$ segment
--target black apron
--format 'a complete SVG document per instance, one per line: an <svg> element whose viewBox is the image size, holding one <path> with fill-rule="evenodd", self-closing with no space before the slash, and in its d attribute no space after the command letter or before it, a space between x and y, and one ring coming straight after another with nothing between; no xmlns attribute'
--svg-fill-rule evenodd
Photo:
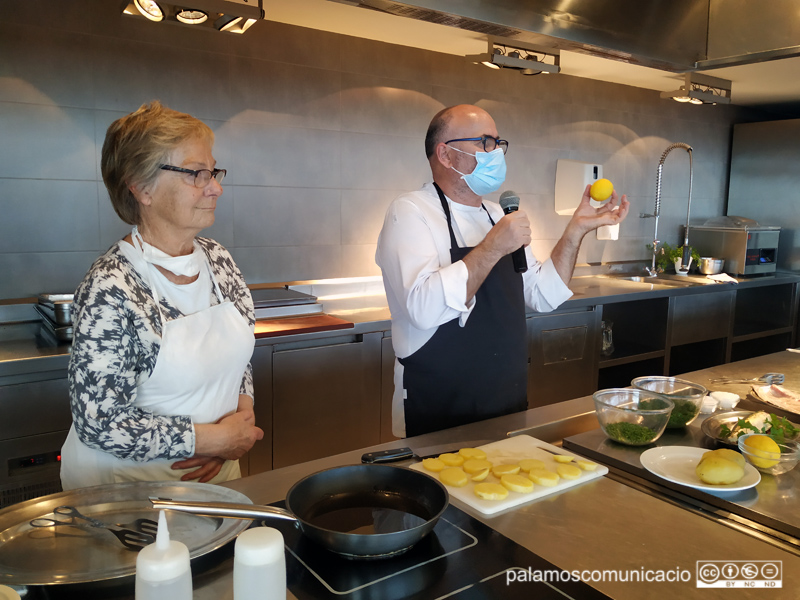
<svg viewBox="0 0 800 600"><path fill-rule="evenodd" d="M476 304L464 327L460 326L458 317L438 327L432 338L410 356L398 360L404 367L403 385L406 391L404 407L407 437L409 437L520 411L527 409L527 361L525 309L522 275L514 270L511 254L498 261L476 293ZM446 218L451 242L450 255L453 263L467 255L473 248L458 246L453 230L449 206L439 186L435 184Z"/></svg>

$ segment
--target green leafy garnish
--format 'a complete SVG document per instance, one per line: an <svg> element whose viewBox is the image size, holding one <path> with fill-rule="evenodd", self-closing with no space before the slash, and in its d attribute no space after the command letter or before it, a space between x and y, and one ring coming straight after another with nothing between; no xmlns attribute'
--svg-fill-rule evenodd
<svg viewBox="0 0 800 600"><path fill-rule="evenodd" d="M781 443L788 439L792 439L800 433L800 429L796 427L786 419L777 415L770 413L768 418L765 422L764 426L760 429L743 418L738 419L737 424L739 431L739 436L743 435L747 431L761 434L765 434L774 439L777 443ZM728 439L733 435L733 430L726 424L722 424L719 430L718 437Z"/></svg>
<svg viewBox="0 0 800 600"><path fill-rule="evenodd" d="M763 431L751 423L747 422L744 418L739 418L737 425L742 429L747 429L753 432L758 433L766 433L766 425Z"/></svg>
<svg viewBox="0 0 800 600"><path fill-rule="evenodd" d="M786 419L777 415L770 413L769 418L765 424L764 430L768 430L769 434L776 442L781 443L787 438L792 439L800 430Z"/></svg>

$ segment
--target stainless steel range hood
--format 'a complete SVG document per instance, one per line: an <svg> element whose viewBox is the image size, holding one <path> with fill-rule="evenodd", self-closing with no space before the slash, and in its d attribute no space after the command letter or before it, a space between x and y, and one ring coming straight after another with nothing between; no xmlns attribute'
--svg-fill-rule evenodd
<svg viewBox="0 0 800 600"><path fill-rule="evenodd" d="M580 52L673 72L682 72L756 62L800 55L796 32L800 23L800 14L796 9L796 0L772 0L763 3L744 0L589 0L332 0L405 17L459 28L489 35L500 36L565 50Z"/></svg>

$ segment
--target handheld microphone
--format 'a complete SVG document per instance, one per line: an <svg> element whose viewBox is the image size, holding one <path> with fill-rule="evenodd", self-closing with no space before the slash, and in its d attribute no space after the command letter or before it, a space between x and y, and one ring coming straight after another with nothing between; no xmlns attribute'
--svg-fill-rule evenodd
<svg viewBox="0 0 800 600"><path fill-rule="evenodd" d="M500 205L506 215L518 210L520 201L518 196L514 191L508 190L502 193L499 200ZM516 250L511 254L515 272L520 273L525 273L528 269L524 246Z"/></svg>

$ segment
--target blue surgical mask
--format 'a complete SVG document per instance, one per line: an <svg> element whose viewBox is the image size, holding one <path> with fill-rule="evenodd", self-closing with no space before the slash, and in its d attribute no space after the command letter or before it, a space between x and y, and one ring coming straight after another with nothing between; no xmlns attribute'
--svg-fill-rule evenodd
<svg viewBox="0 0 800 600"><path fill-rule="evenodd" d="M468 186L476 195L481 196L491 193L499 189L505 180L506 170L505 156L502 148L497 148L490 152L478 152L474 154L469 153L450 146L453 149L476 158L477 163L473 171L469 174L465 174L453 168L454 171L460 174Z"/></svg>

